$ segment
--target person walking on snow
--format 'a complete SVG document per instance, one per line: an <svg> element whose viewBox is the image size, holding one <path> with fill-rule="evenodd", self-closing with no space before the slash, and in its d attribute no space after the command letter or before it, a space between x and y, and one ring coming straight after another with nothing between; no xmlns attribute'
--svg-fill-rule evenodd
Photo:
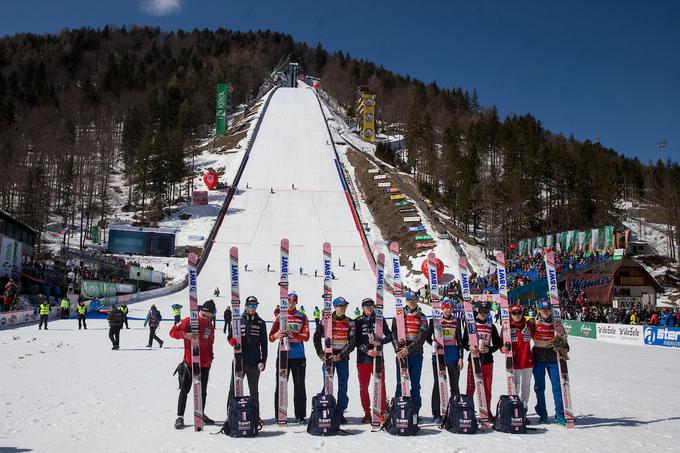
<svg viewBox="0 0 680 453"><path fill-rule="evenodd" d="M230 325L232 319L232 315L231 308L227 306L224 311L223 316L225 325L224 323L223 333L227 333L228 326Z"/></svg>
<svg viewBox="0 0 680 453"><path fill-rule="evenodd" d="M510 323L514 370L514 381L516 390L519 394L524 406L528 411L528 404L530 396L531 384L531 378L533 370L533 359L531 345L531 333L526 319L523 315L523 310L521 306L516 304L509 307L510 317ZM507 352L509 344L505 344L501 349L503 353ZM503 338L503 329L501 329L501 338Z"/></svg>
<svg viewBox="0 0 680 453"><path fill-rule="evenodd" d="M203 303L199 309L199 325L198 332L192 332L190 317L186 317L178 324L172 327L169 334L173 338L184 341L184 357L182 362L176 369L179 379L180 389L177 412L178 417L175 423L175 429L185 428L184 419L187 398L192 386L191 366L192 362L192 339L197 338L199 339L202 398L203 409L205 409L208 382L212 361L214 357L213 349L214 343L214 330L211 320L212 314L215 309L214 302L210 300ZM204 412L203 418L204 424L215 424Z"/></svg>
<svg viewBox="0 0 680 453"><path fill-rule="evenodd" d="M270 342L278 341L286 335L289 343L288 360L288 379L293 376L294 389L293 390L294 414L298 424L305 424L307 398L305 385L306 363L304 344L310 337L308 317L295 308L299 298L295 292L290 292L288 296L288 332L280 332L278 315L275 319L268 338ZM276 373L276 379L274 401L275 419L277 418L278 396L278 373ZM279 369L279 359L277 354L276 368Z"/></svg>
<svg viewBox="0 0 680 453"><path fill-rule="evenodd" d="M255 296L249 296L246 300L245 312L241 317L240 329L241 341L241 349L243 364L243 370L248 383L249 393L253 401L255 409L255 415L260 425L264 424L260 418L259 405L259 376L265 370L268 353L267 330L265 321L261 319L257 313L258 301ZM237 343L234 337L233 324L229 324L228 340L230 345L236 349ZM232 367L230 387L227 406L234 397L234 372Z"/></svg>
<svg viewBox="0 0 680 453"><path fill-rule="evenodd" d="M44 324L45 330L48 330L48 320L51 308L50 303L49 305L49 300L44 300L39 306L39 314L40 318L39 325L39 331L41 328Z"/></svg>
<svg viewBox="0 0 680 453"><path fill-rule="evenodd" d="M333 300L334 311L331 319L332 327L332 350L333 370L338 376L338 395L337 400L338 406L338 410L341 415L341 424L347 423L344 413L347 408L349 401L348 395L349 363L349 355L355 347L356 343L356 330L354 321L346 316L346 311L349 304L343 297L338 297ZM315 349L317 354L324 364L326 359L322 342L324 335L324 329L317 329L313 337Z"/></svg>
<svg viewBox="0 0 680 453"><path fill-rule="evenodd" d="M146 348L152 348L154 338L158 343L160 348L162 348L164 343L155 333L162 320L162 315L157 309L156 305L154 303L147 314L144 324L144 328L148 324L150 329L149 334L149 340Z"/></svg>
<svg viewBox="0 0 680 453"><path fill-rule="evenodd" d="M476 317L477 335L478 345L473 345L469 344L469 337L466 329L463 339L464 347L472 352L478 352L480 355L485 392L487 408L488 413L491 414L490 408L491 404L491 394L493 375L493 353L497 351L501 346L501 341L498 331L493 323L489 318L491 307L490 301L479 302L476 308ZM475 392L475 385L472 361L472 354L468 354L468 358L466 395L472 398Z"/></svg>
<svg viewBox="0 0 680 453"><path fill-rule="evenodd" d="M129 307L125 304L127 303L123 302L120 308L120 312L122 313L122 322L125 326L126 329L129 329L128 323L128 319ZM121 327L122 329L122 324Z"/></svg>
<svg viewBox="0 0 680 453"><path fill-rule="evenodd" d="M463 367L463 349L462 330L460 320L453 316L453 305L451 300L446 299L441 303L442 315L441 324L445 359L449 385L450 396L459 395L459 379L460 371ZM439 390L439 379L437 368L436 358L433 353L432 362L434 381L431 400L431 404L433 423L439 424L442 418L440 397ZM431 318L429 322L426 341L433 346L434 339L434 322Z"/></svg>
<svg viewBox="0 0 680 453"><path fill-rule="evenodd" d="M79 331L82 327L83 328L87 331L86 318L86 314L87 308L84 303L81 299L76 307L78 316L78 323Z"/></svg>
<svg viewBox="0 0 680 453"><path fill-rule="evenodd" d="M173 304L171 307L173 311L174 321L174 325L178 324L181 320L181 309L184 307L180 304Z"/></svg>
<svg viewBox="0 0 680 453"><path fill-rule="evenodd" d="M123 315L120 309L113 304L107 317L110 326L109 333L109 338L112 343L112 350L118 350L120 341L120 333L123 323Z"/></svg>
<svg viewBox="0 0 680 453"><path fill-rule="evenodd" d="M375 303L371 298L367 298L362 301L363 313L355 320L357 349L357 368L359 383L359 389L361 404L364 411L364 416L361 423L371 423L372 419L371 414L371 401L368 389L373 370L375 357L378 355L377 346L387 344L392 341L392 335L386 321L383 318L383 338L379 340L374 338L376 320L375 311ZM386 399L385 376L384 360L383 359L381 374L381 386L382 390L381 413L383 417L386 412Z"/></svg>
<svg viewBox="0 0 680 453"><path fill-rule="evenodd" d="M60 319L68 319L70 310L70 302L67 297L63 297L60 304L61 311L60 315Z"/></svg>
<svg viewBox="0 0 680 453"><path fill-rule="evenodd" d="M561 425L565 425L564 410L557 359L557 352L548 346L555 337L555 333L553 324L551 304L548 300L544 299L538 303L539 313L537 317L528 321L528 326L534 343L533 352L533 363L534 389L536 394L537 402L535 409L539 417L539 424L548 423L545 395L545 375L547 371L550 378L555 408L555 421ZM568 344L566 349L560 352L566 353L569 349Z"/></svg>

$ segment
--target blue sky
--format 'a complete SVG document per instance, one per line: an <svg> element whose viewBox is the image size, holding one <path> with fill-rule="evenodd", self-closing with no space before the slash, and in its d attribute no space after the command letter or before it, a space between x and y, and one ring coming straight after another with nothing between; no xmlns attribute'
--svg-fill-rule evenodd
<svg viewBox="0 0 680 453"><path fill-rule="evenodd" d="M23 32L57 32L64 28L113 24L152 24L164 29L193 28L269 29L292 34L295 39L314 45L319 42L330 51L342 50L403 74L446 87L458 86L470 90L477 88L483 106L497 105L500 114L531 112L550 130L583 139L600 138L603 144L629 156L637 156L645 162L659 158L658 141L668 140L665 156L680 161L680 2L651 0L647 2L621 1L456 1L310 1L150 0L3 0L0 9L0 36Z"/></svg>

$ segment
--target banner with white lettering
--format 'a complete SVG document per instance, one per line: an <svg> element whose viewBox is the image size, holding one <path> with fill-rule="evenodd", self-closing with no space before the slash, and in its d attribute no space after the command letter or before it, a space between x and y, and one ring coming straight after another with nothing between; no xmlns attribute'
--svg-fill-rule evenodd
<svg viewBox="0 0 680 453"><path fill-rule="evenodd" d="M603 324L597 323L597 339L602 341L614 343L632 344L641 345L645 344L643 340L643 326L636 325L614 324Z"/></svg>

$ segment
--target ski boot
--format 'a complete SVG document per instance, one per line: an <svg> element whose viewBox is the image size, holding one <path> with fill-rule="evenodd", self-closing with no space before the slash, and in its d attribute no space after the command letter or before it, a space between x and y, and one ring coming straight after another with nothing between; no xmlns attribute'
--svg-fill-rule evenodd
<svg viewBox="0 0 680 453"><path fill-rule="evenodd" d="M183 417L178 417L174 425L176 429L183 429L185 426L184 422Z"/></svg>

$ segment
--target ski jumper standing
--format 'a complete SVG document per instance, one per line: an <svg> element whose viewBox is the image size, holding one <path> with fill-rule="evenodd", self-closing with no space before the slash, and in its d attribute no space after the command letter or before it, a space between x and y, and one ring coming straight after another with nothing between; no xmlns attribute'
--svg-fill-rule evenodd
<svg viewBox="0 0 680 453"><path fill-rule="evenodd" d="M357 367L359 383L359 390L361 403L364 413L362 423L371 423L372 419L371 414L371 401L369 389L374 363L374 358L379 354L375 347L381 344L386 344L392 342L392 334L389 329L386 321L383 318L383 336L382 340L378 340L374 339L376 318L375 313L375 303L371 298L367 298L362 301L363 313L355 319L357 351ZM381 413L386 414L386 397L384 360L383 363L381 383L382 390Z"/></svg>
<svg viewBox="0 0 680 453"><path fill-rule="evenodd" d="M307 401L305 384L306 364L306 360L304 348L304 342L308 341L310 337L309 324L306 315L295 308L299 297L292 291L288 296L288 341L289 345L288 358L288 379L292 373L294 387L293 392L294 412L296 420L302 424L306 423L306 407ZM269 335L269 341L272 342L278 341L287 334L284 332L279 332L279 319L276 317ZM278 396L278 376L275 376L276 380L274 401L275 419L277 418ZM279 369L279 360L277 355L276 369Z"/></svg>
<svg viewBox="0 0 680 453"><path fill-rule="evenodd" d="M400 348L398 341L397 335L393 335L393 345L397 355L397 359L401 358L407 357L408 366L411 383L411 397L417 413L422 405L420 380L421 380L423 356L423 346L426 340L428 327L428 322L426 317L419 308L417 299L413 298L409 298L406 302L406 306L404 310L404 315L406 335L406 347ZM401 397L401 380L399 364L397 360L396 375L397 373L397 383L395 397ZM392 323L392 332L397 332L396 317Z"/></svg>
<svg viewBox="0 0 680 453"><path fill-rule="evenodd" d="M255 406L255 413L261 424L259 409L259 380L261 372L265 370L268 352L267 333L265 321L260 318L256 311L258 306L258 299L254 296L249 296L246 300L245 306L245 311L241 317L240 329L241 331L241 348L243 364L243 371L247 379L250 394ZM231 376L231 380L227 407L234 396L234 372L232 366ZM237 345L236 341L233 337L233 329L230 322L228 336L229 344L233 347Z"/></svg>
<svg viewBox="0 0 680 453"><path fill-rule="evenodd" d="M533 370L533 359L531 345L531 332L521 306L517 305L513 305L509 307L510 317L510 325L512 344L514 371L514 378L515 388L519 395L527 410L530 396L531 384L531 378ZM501 351L505 354L507 345L503 345ZM501 328L501 339L503 331Z"/></svg>
<svg viewBox="0 0 680 453"><path fill-rule="evenodd" d="M178 366L180 389L177 412L178 418L174 426L179 429L184 427L184 415L187 397L192 387L192 380L191 367L192 359L191 340L197 336L200 344L200 357L201 377L202 399L203 409L205 409L208 379L213 358L214 330L211 320L214 309L214 302L208 301L199 307L199 333L191 332L190 317L186 317L178 324L172 327L169 334L172 338L184 340L184 358L182 363ZM204 414L203 418L204 424L211 424L215 422Z"/></svg>
<svg viewBox="0 0 680 453"><path fill-rule="evenodd" d="M463 337L463 342L465 349L476 350L480 353L487 408L490 415L492 382L493 374L493 353L499 350L501 345L501 341L498 331L493 323L489 318L489 314L491 309L491 304L485 301L478 304L477 309L476 321L478 345L470 345L467 328ZM473 399L475 392L475 383L471 358L471 353L468 358L466 395Z"/></svg>
<svg viewBox="0 0 680 453"><path fill-rule="evenodd" d="M349 402L348 394L349 364L349 356L355 347L356 343L355 325L354 321L345 315L349 303L342 297L338 297L333 300L334 311L332 315L332 356L334 373L337 373L338 379L338 392L337 403L340 414L344 414ZM313 337L315 349L317 354L324 364L326 360L323 345L324 329L317 329ZM341 415L341 424L347 423L344 415ZM321 394L325 393L322 389Z"/></svg>
<svg viewBox="0 0 680 453"><path fill-rule="evenodd" d="M534 343L533 352L533 363L534 389L536 394L537 402L535 409L539 417L539 423L548 423L545 395L545 377L546 371L550 378L556 413L555 418L557 423L565 425L564 410L556 351L547 346L555 337L551 306L549 300L541 300L538 305L539 314L535 319L531 319L527 322ZM568 352L568 346L564 352Z"/></svg>
<svg viewBox="0 0 680 453"><path fill-rule="evenodd" d="M453 316L453 306L451 300L445 300L441 303L442 315L442 333L444 344L444 352L448 377L450 396L459 395L459 379L460 371L463 367L463 349L462 330L460 320ZM442 418L439 388L439 379L437 368L436 358L433 354L432 361L434 380L431 401L433 419L437 422ZM434 322L430 319L426 340L429 344L433 344L434 330Z"/></svg>

